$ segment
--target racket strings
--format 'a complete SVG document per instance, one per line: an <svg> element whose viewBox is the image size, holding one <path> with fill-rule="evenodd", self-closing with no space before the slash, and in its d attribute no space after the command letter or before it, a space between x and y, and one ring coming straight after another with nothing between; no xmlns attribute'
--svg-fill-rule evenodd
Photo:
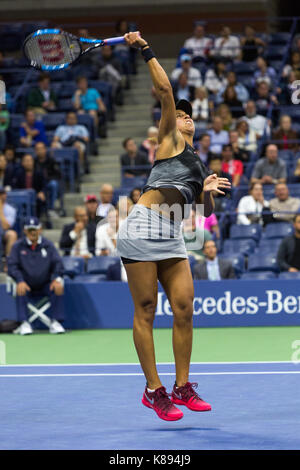
<svg viewBox="0 0 300 470"><path fill-rule="evenodd" d="M81 48L79 43L77 40L70 37L66 34L60 33L62 34L44 34L31 37L25 47L25 53L32 63L32 65L37 65L54 66L63 65L72 62L78 58L81 52Z"/></svg>

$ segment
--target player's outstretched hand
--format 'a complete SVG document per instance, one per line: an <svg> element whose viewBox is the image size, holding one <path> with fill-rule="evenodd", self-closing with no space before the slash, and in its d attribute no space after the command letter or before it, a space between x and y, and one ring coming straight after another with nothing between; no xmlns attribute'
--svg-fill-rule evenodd
<svg viewBox="0 0 300 470"><path fill-rule="evenodd" d="M127 45L131 47L138 48L139 48L147 44L147 43L141 36L140 32L138 31L134 32L130 32L125 34L124 37L125 40Z"/></svg>

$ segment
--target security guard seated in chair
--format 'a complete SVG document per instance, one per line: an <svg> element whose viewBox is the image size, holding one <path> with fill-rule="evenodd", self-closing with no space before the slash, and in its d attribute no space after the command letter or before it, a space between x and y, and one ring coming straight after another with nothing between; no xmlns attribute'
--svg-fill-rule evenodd
<svg viewBox="0 0 300 470"><path fill-rule="evenodd" d="M33 331L32 327L28 320L28 310L27 306L28 302L35 303L38 298L44 297L48 297L51 305L49 312L51 313L51 322L49 328L50 333L65 333L63 326L59 322L63 320L63 302L64 284L62 276L63 274L63 266L61 258L53 243L41 236L42 227L39 221L36 217L30 217L25 220L24 229L25 236L13 245L8 261L8 275L12 277L16 283L16 301L18 321L22 323L16 332L22 335L31 334Z"/></svg>

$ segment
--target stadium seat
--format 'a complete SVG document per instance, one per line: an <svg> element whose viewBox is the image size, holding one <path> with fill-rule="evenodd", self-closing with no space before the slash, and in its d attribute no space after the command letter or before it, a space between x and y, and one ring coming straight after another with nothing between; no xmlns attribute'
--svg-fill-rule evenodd
<svg viewBox="0 0 300 470"><path fill-rule="evenodd" d="M279 272L279 268L277 264L276 255L276 254L253 254L249 256L248 261L248 271L268 271Z"/></svg>
<svg viewBox="0 0 300 470"><path fill-rule="evenodd" d="M20 234L22 230L23 226L23 222L26 217L33 215L35 215L36 195L35 191L30 189L31 190L13 190L7 193L7 202L12 205L17 209L17 218L15 226L13 228Z"/></svg>
<svg viewBox="0 0 300 470"><path fill-rule="evenodd" d="M293 152L289 150L279 150L278 153L279 158L285 161L286 163L294 161L295 157Z"/></svg>
<svg viewBox="0 0 300 470"><path fill-rule="evenodd" d="M107 277L106 274L81 274L79 275L74 277L73 282L92 283L96 283L104 281L107 281Z"/></svg>
<svg viewBox="0 0 300 470"><path fill-rule="evenodd" d="M259 271L255 272L247 272L242 274L241 273L240 280L259 280L272 279L277 278L275 272L269 271Z"/></svg>
<svg viewBox="0 0 300 470"><path fill-rule="evenodd" d="M236 240L228 239L224 241L222 252L225 254L230 253L236 253L244 255L248 255L254 252L256 246L256 242L252 239L240 239Z"/></svg>
<svg viewBox="0 0 300 470"><path fill-rule="evenodd" d="M258 246L256 250L256 254L257 252L266 253L277 253L277 252L282 240L281 238L267 239L261 238Z"/></svg>
<svg viewBox="0 0 300 470"><path fill-rule="evenodd" d="M281 106L280 108L280 112L281 116L286 114L290 116L293 122L300 123L300 115L298 107L294 105L290 105L292 106Z"/></svg>
<svg viewBox="0 0 300 470"><path fill-rule="evenodd" d="M47 131L48 130L54 130L60 125L64 124L65 120L65 113L53 112L54 113L49 113L42 116L42 120Z"/></svg>
<svg viewBox="0 0 300 470"><path fill-rule="evenodd" d="M58 109L63 112L67 112L74 111L74 108L72 100L69 98L63 98L58 100Z"/></svg>
<svg viewBox="0 0 300 470"><path fill-rule="evenodd" d="M286 45L289 40L291 36L292 35L288 32L278 32L270 34L270 40L269 44L274 45Z"/></svg>
<svg viewBox="0 0 300 470"><path fill-rule="evenodd" d="M280 238L280 239L290 235L293 233L293 228L292 224L284 222L280 222L276 223L271 223L267 225L263 232L263 238L266 239L273 239Z"/></svg>
<svg viewBox="0 0 300 470"><path fill-rule="evenodd" d="M85 263L83 258L79 257L64 256L62 259L63 264L64 268L64 274L72 278L77 275L82 274L84 273L84 269Z"/></svg>
<svg viewBox="0 0 300 470"><path fill-rule="evenodd" d="M114 205L116 205L118 201L121 196L125 196L128 197L130 192L130 189L127 187L118 187L120 188L115 188L114 191L112 203Z"/></svg>
<svg viewBox="0 0 300 470"><path fill-rule="evenodd" d="M227 254L229 255L222 253L224 254L219 254L219 257L226 260L231 261L232 264L236 274L238 277L244 272L245 268L245 260L243 255L241 254L232 254L234 253Z"/></svg>
<svg viewBox="0 0 300 470"><path fill-rule="evenodd" d="M300 272L290 272L286 271L288 272L283 272L279 273L279 279L287 280L300 279Z"/></svg>
<svg viewBox="0 0 300 470"><path fill-rule="evenodd" d="M258 241L259 240L261 235L262 229L261 225L257 224L245 225L241 225L235 224L230 227L230 238L233 239L247 239L251 238L256 241Z"/></svg>
<svg viewBox="0 0 300 470"><path fill-rule="evenodd" d="M256 69L256 63L254 62L238 62L233 64L233 71L238 75L249 75L253 74Z"/></svg>
<svg viewBox="0 0 300 470"><path fill-rule="evenodd" d="M188 256L190 266L191 268L192 273L193 273L193 269L197 263L197 261L195 257L191 255Z"/></svg>
<svg viewBox="0 0 300 470"><path fill-rule="evenodd" d="M110 256L96 256L88 260L87 269L87 273L90 274L104 274L106 273L109 266L116 263L119 258L118 257Z"/></svg>
<svg viewBox="0 0 300 470"><path fill-rule="evenodd" d="M286 46L270 45L265 52L265 54L264 55L267 60L277 60L282 59L286 51Z"/></svg>

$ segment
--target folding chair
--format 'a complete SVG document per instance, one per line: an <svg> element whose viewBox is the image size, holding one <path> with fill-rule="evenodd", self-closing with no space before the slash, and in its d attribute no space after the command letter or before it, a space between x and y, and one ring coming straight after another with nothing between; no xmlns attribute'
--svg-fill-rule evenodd
<svg viewBox="0 0 300 470"><path fill-rule="evenodd" d="M31 314L27 321L31 324L38 319L45 325L49 328L51 324L51 319L44 313L49 309L51 304L48 297L44 297L35 304L28 302L27 307ZM6 292L16 298L16 283L13 278L7 275L6 282ZM18 335L20 327L19 327L12 332Z"/></svg>

